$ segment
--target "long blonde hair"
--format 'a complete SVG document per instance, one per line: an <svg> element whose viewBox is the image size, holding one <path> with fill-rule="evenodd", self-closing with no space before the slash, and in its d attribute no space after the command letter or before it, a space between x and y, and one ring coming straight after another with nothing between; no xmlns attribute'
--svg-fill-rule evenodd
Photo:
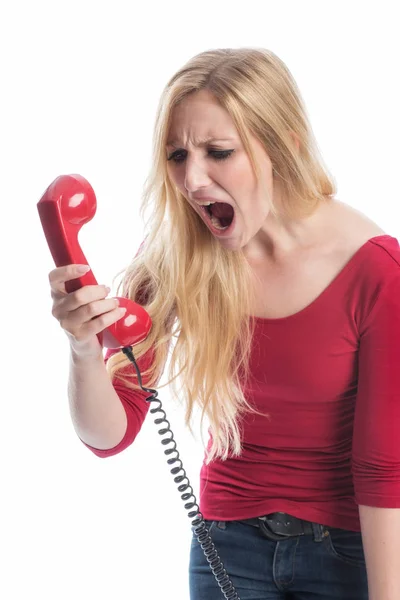
<svg viewBox="0 0 400 600"><path fill-rule="evenodd" d="M311 215L321 201L325 201L336 193L335 183L323 163L298 87L286 65L272 51L256 48L218 49L202 52L187 62L167 83L159 103L153 137L153 166L145 183L140 213L145 221L146 210L151 209L151 214L145 224L145 238L140 251L127 268L119 287L124 295L144 306L152 318L153 327L147 339L133 348L135 357L139 358L151 349L154 353L151 367L142 373L148 387L156 385L163 374L173 339L167 383L176 399L181 396L186 406L185 422L190 428L195 405L201 409L201 422L206 415L209 422L212 443L207 456L207 463L216 458L224 460L230 455L237 456L241 452L240 416L244 411L253 409L241 390L250 374L249 364L254 324L251 314L252 299L251 270L242 250L230 251L221 246L167 175L166 144L173 108L188 95L201 89L211 92L232 117L257 177L260 169L250 148L249 132L255 135L265 148L283 192L282 210L288 215L298 217ZM121 352L108 359L107 367L109 374L123 380L130 387L138 389L135 372L129 377L118 372L130 363ZM295 149L290 131L296 135L300 143L299 150ZM273 215L279 214L273 200L269 198Z"/></svg>

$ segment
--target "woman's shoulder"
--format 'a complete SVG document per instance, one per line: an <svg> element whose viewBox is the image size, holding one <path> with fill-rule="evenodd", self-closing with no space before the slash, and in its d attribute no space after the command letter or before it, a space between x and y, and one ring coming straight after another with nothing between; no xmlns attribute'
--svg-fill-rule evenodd
<svg viewBox="0 0 400 600"><path fill-rule="evenodd" d="M341 248L348 256L352 256L360 250L365 250L362 256L367 258L368 269L377 270L384 274L396 273L400 266L400 247L398 239L386 231L378 224L371 219L365 214L342 201L337 201L339 218L342 223Z"/></svg>

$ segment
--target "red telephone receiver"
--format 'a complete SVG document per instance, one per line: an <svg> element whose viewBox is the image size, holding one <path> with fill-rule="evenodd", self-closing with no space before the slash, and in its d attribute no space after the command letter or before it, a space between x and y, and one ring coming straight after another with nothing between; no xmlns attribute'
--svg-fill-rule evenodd
<svg viewBox="0 0 400 600"><path fill-rule="evenodd" d="M78 234L81 227L92 219L96 211L96 199L94 191L86 179L79 175L60 175L50 184L37 204L39 215L47 242L55 263L56 267L65 266L69 264L88 264L78 242ZM150 331L152 323L150 317L142 306L126 298L118 297L119 305L128 309L125 315L115 323L96 335L102 347L111 348L119 348L133 345L145 339ZM66 282L65 286L68 293L74 291L85 285L98 285L94 275L91 271L80 277Z"/></svg>

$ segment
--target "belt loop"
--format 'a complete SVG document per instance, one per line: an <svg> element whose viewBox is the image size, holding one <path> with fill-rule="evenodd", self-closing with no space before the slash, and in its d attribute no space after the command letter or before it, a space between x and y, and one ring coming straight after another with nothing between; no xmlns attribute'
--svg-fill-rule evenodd
<svg viewBox="0 0 400 600"><path fill-rule="evenodd" d="M324 537L324 535L323 526L319 524L313 522L311 523L313 531L314 539L315 542L319 542L323 541Z"/></svg>

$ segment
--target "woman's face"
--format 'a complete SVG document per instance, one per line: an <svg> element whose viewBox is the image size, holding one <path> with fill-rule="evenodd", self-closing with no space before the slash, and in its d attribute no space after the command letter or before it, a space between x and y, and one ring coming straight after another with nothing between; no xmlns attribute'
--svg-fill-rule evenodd
<svg viewBox="0 0 400 600"><path fill-rule="evenodd" d="M186 97L173 111L172 120L167 142L168 173L171 180L222 245L231 250L243 248L259 233L269 213L269 203L264 188L273 197L272 165L268 156L260 142L251 135L252 148L261 167L260 182L256 180L249 158L242 144L237 130L230 116L210 92L203 90ZM221 204L207 209L199 206L209 201L228 204L231 208ZM214 211L215 215L211 220L208 210Z"/></svg>

